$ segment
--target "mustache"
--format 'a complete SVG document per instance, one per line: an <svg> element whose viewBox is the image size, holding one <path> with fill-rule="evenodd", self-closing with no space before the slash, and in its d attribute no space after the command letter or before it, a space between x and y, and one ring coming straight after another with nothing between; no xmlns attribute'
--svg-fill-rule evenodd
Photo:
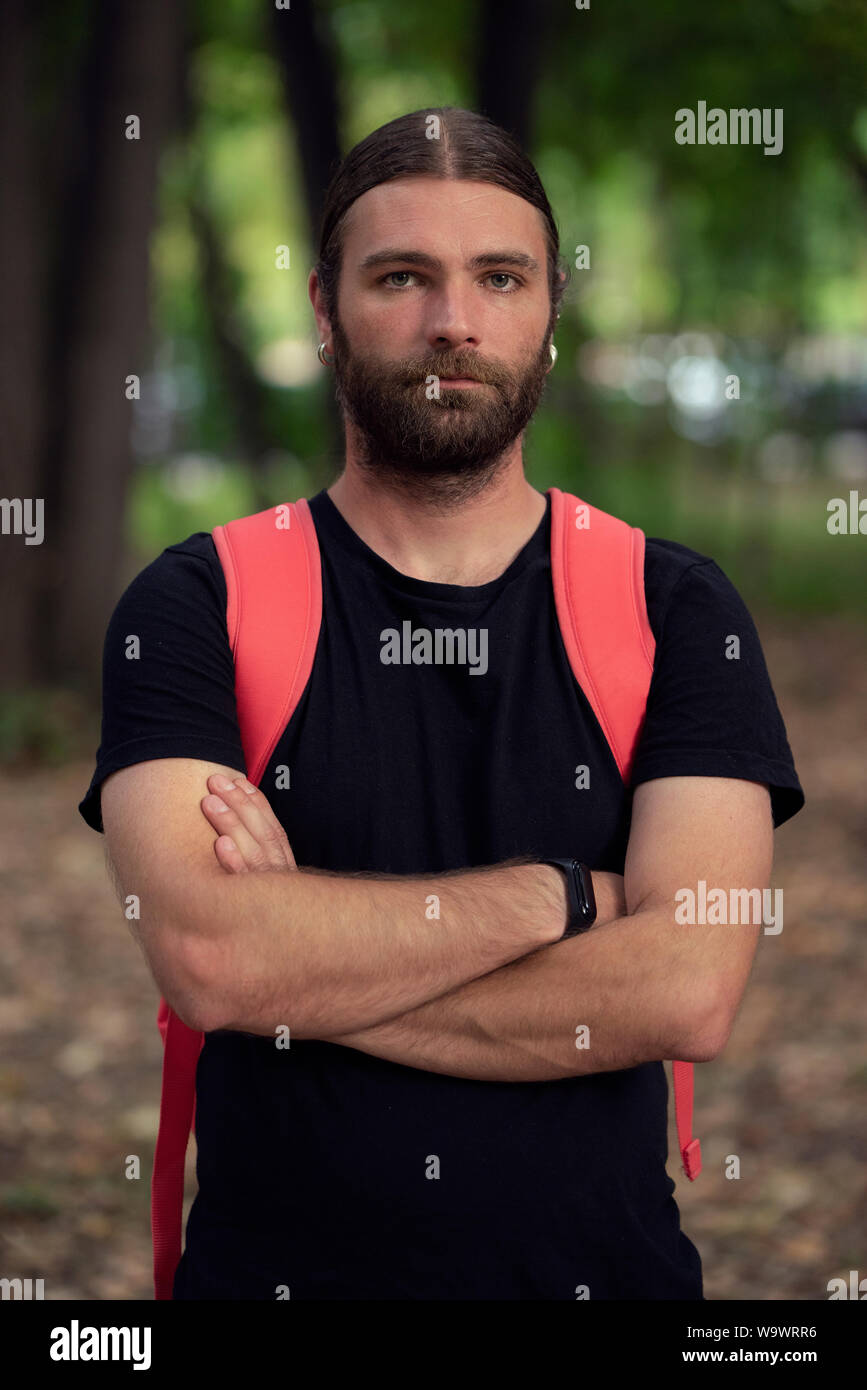
<svg viewBox="0 0 867 1390"><path fill-rule="evenodd" d="M441 378L467 378L498 386L506 384L512 380L512 374L505 369L472 353L461 356L452 354L410 360L402 364L399 370L402 381L407 385L424 384L429 376Z"/></svg>

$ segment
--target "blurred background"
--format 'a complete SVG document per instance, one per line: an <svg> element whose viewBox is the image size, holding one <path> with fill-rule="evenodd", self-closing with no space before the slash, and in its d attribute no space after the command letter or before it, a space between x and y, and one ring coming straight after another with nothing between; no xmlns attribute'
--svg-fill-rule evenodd
<svg viewBox="0 0 867 1390"><path fill-rule="evenodd" d="M531 482L567 488L646 530L714 556L755 615L808 807L778 833L774 885L784 888L785 931L762 941L751 985L726 1054L697 1071L696 1123L706 1170L690 1185L671 1159L685 1229L703 1254L708 1299L826 1299L828 1279L867 1268L867 1068L864 1034L867 535L857 532L858 500L867 498L867 10L861 0L735 0L697 7L686 0L618 0L579 11L570 0L363 0L271 1L4 0L0 20L0 491L5 499L44 498L44 542L0 534L0 816L0 1276L45 1278L47 1298L150 1298L148 1188L161 1078L155 987L124 925L104 871L102 843L77 816L99 738L100 658L107 618L127 582L166 546L270 503L314 494L340 471L341 435L305 289L324 190L339 156L380 123L426 105L469 105L514 131L536 163L554 209L573 279L556 333L559 359L524 450ZM675 111L706 106L783 109L784 149L676 144ZM832 498L856 518L846 535L828 532ZM728 1154L741 1156L741 1179L723 1178ZM141 1180L124 1177L129 1154L141 1156Z"/></svg>

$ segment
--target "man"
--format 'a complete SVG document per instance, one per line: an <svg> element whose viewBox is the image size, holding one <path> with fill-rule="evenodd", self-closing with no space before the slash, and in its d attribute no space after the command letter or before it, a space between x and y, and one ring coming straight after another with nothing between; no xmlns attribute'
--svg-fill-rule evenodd
<svg viewBox="0 0 867 1390"><path fill-rule="evenodd" d="M140 941L159 988L184 1021L208 1033L197 1073L198 1185L174 1295L185 1299L361 1299L701 1299L700 1256L680 1229L667 1162L665 1060L710 1061L726 1045L761 927L684 927L675 921L675 894L692 884L764 889L770 879L773 829L804 803L754 626L739 596L713 561L671 541L647 540L644 582L657 656L630 792L567 661L551 593L549 500L524 478L522 436L542 394L563 283L554 218L533 166L501 130L470 112L449 109L407 115L377 130L348 155L330 187L311 293L324 363L333 366L346 429L345 469L310 505L322 556L323 621L311 679L256 791L243 776L222 574L211 536L202 532L167 550L138 576L118 603L105 640L105 729L83 815L106 835L121 891L141 896ZM474 661L420 665L390 660L387 635L409 619L413 630L464 629ZM566 940L565 878L542 859L576 857L592 867L599 912L593 930ZM128 633L140 636L140 660L124 660ZM740 637L740 660L726 659L729 634ZM290 1049L274 1044L288 1026Z"/></svg>

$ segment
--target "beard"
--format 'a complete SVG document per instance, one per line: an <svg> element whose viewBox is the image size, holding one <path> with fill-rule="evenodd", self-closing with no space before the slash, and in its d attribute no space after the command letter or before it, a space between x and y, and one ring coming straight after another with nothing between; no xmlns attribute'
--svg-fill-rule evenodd
<svg viewBox="0 0 867 1390"><path fill-rule="evenodd" d="M453 506L482 491L505 461L506 451L526 428L540 401L550 364L548 332L538 352L523 367L511 368L472 349L445 350L395 362L354 354L339 322L333 316L332 329L337 400L345 416L352 420L358 435L358 465L414 496ZM485 384L480 387L450 388L444 381L429 383L429 377L471 377Z"/></svg>

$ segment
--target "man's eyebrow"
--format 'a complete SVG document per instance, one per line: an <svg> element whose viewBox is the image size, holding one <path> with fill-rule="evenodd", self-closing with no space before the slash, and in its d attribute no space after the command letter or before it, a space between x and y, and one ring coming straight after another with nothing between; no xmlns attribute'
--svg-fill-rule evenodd
<svg viewBox="0 0 867 1390"><path fill-rule="evenodd" d="M500 252L484 253L473 258L469 263L472 268L480 268L494 264L508 264L523 268L533 272L539 270L539 264L534 258L523 252L512 250L506 250Z"/></svg>
<svg viewBox="0 0 867 1390"><path fill-rule="evenodd" d="M418 266L437 271L442 269L442 262L426 253L399 248L386 248L380 251L371 253L362 260L359 269L364 270L396 262ZM539 264L534 258L523 252L509 249L501 251L487 252L471 258L467 263L468 268L478 269L493 265L511 265L534 272L539 270Z"/></svg>

